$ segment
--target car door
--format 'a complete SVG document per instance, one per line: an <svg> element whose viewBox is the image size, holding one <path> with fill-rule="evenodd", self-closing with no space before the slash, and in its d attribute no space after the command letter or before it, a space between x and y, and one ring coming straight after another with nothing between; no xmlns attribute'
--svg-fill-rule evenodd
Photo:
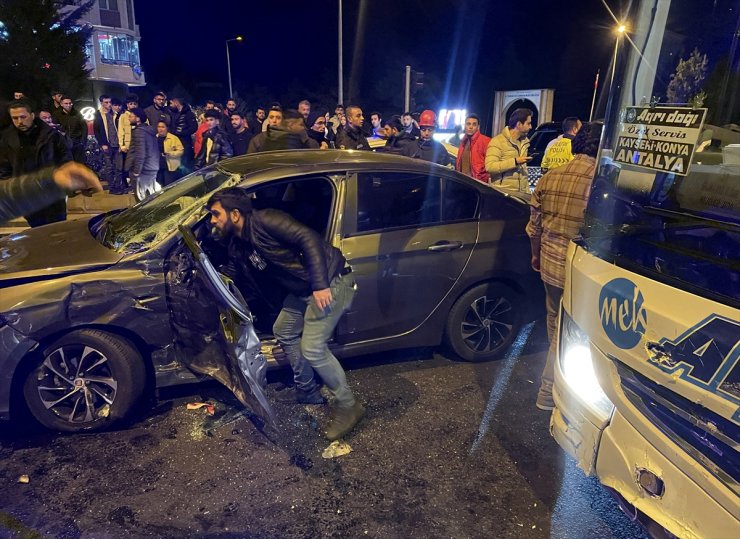
<svg viewBox="0 0 740 539"><path fill-rule="evenodd" d="M400 172L362 172L349 176L341 249L351 265L358 284L358 292L352 309L347 314L343 326L350 335L337 335L338 342L356 342L400 335L419 327L431 314L450 291L468 263L478 237L478 219L479 194L475 188L455 179L436 174Z"/></svg>
<svg viewBox="0 0 740 539"><path fill-rule="evenodd" d="M232 391L238 399L271 428L275 427L276 417L265 395L267 363L261 352L260 341L255 332L251 313L238 290L229 279L218 273L202 249L190 228L182 225L178 228L184 240L177 242L165 259L165 284L172 328L175 336L174 345L177 359L193 371L213 377Z"/></svg>

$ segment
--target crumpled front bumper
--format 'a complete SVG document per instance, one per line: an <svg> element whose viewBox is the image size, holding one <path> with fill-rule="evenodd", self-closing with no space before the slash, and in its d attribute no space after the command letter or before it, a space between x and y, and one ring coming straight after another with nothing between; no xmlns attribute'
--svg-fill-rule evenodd
<svg viewBox="0 0 740 539"><path fill-rule="evenodd" d="M596 458L601 437L604 429L608 424L608 420L604 421L597 417L580 399L572 390L565 380L558 360L556 360L554 378L553 395L555 406L550 421L550 432L560 446L571 456L576 459L577 465L588 475L594 475Z"/></svg>

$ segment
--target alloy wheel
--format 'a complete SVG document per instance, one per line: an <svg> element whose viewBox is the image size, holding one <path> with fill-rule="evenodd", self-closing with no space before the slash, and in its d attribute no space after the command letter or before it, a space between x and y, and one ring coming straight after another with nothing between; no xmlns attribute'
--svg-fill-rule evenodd
<svg viewBox="0 0 740 539"><path fill-rule="evenodd" d="M91 422L108 416L110 408L115 400L119 382L114 377L108 358L105 354L93 347L79 344L68 344L55 349L48 353L36 371L36 387L40 401L46 409L65 421L78 424Z"/></svg>
<svg viewBox="0 0 740 539"><path fill-rule="evenodd" d="M469 306L463 317L461 325L461 336L466 345L475 352L489 352L496 349L506 342L514 328L516 317L515 309L507 298L502 296L491 298L483 296L474 300Z"/></svg>

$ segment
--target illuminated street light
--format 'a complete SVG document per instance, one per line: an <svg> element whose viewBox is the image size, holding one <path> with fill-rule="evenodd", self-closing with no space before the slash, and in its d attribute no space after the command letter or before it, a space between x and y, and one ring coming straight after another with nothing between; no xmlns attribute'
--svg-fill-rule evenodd
<svg viewBox="0 0 740 539"><path fill-rule="evenodd" d="M242 41L244 37L240 36L236 36L235 38L225 40L226 47L227 67L228 72L229 98L232 98L233 94L232 87L232 83L231 70L229 48L229 43L235 41Z"/></svg>
<svg viewBox="0 0 740 539"><path fill-rule="evenodd" d="M612 84L614 79L617 59L618 50L621 38L625 34L626 30L626 26L624 24L620 24L616 29L617 36L615 40L615 45L613 61L611 81L610 84Z"/></svg>

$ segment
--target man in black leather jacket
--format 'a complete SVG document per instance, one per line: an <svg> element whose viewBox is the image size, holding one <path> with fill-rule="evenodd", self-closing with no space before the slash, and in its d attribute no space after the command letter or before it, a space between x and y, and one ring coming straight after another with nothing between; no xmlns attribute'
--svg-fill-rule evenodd
<svg viewBox="0 0 740 539"><path fill-rule="evenodd" d="M274 336L281 345L292 366L296 388L289 394L292 402L318 404L325 402L313 374L315 370L334 397L337 404L324 431L328 439L336 440L351 430L364 416L364 408L355 398L347 383L345 372L328 347L328 343L340 318L350 306L356 290L355 281L341 251L322 240L318 233L302 224L286 213L273 209L253 210L250 196L241 188L227 188L212 195L207 204L216 233L229 241L229 257L237 273L251 275L248 279L260 286L280 287L285 296L282 309L273 327Z"/></svg>
<svg viewBox="0 0 740 539"><path fill-rule="evenodd" d="M233 148L225 131L221 129L220 124L222 114L215 110L207 110L204 115L209 128L203 135L203 142L200 151L195 160L195 168L198 169L203 167L233 156Z"/></svg>

